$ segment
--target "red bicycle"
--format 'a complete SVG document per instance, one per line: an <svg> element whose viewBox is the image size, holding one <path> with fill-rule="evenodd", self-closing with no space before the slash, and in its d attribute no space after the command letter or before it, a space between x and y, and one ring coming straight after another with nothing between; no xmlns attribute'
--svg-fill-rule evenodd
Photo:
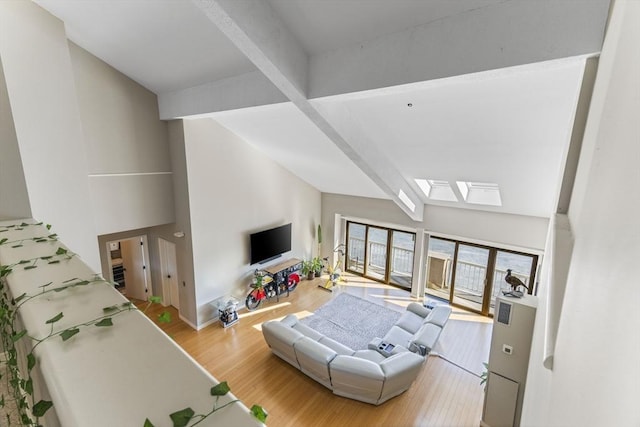
<svg viewBox="0 0 640 427"><path fill-rule="evenodd" d="M247 296L245 302L246 307L250 311L257 309L263 301L275 297L278 299L280 295L286 293L287 295L295 289L300 281L300 276L296 273L292 273L285 277L281 283L277 284L270 275L266 275L264 271L256 270L254 274L254 278L253 282L250 286L252 289Z"/></svg>

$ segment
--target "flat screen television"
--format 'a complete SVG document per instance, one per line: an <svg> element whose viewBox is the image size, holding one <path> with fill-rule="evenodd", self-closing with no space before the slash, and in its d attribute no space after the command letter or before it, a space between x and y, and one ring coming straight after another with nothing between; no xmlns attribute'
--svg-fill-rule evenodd
<svg viewBox="0 0 640 427"><path fill-rule="evenodd" d="M278 227L250 234L250 264L263 263L275 258L291 250L291 223Z"/></svg>

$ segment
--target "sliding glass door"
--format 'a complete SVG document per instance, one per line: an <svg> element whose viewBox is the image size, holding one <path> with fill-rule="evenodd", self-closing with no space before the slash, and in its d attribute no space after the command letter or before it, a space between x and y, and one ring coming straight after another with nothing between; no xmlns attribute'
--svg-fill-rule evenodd
<svg viewBox="0 0 640 427"><path fill-rule="evenodd" d="M495 299L502 291L510 289L510 285L504 280L508 269L512 270L512 274L522 280L528 289L529 294L534 292L533 286L538 257L534 255L465 242L435 237L430 237L428 249L428 268L426 276L425 293L429 296L444 299L455 305L464 307L482 314L489 315L494 314Z"/></svg>
<svg viewBox="0 0 640 427"><path fill-rule="evenodd" d="M412 284L415 243L415 233L406 232L372 225L347 222L347 251L346 270L378 281L410 289Z"/></svg>

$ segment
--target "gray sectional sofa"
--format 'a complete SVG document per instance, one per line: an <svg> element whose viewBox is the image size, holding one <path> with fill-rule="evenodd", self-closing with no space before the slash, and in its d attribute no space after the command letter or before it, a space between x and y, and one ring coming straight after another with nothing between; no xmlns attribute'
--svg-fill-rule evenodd
<svg viewBox="0 0 640 427"><path fill-rule="evenodd" d="M262 326L263 335L272 352L324 386L332 390L334 394L376 405L380 404L406 391L416 378L428 354L435 344L451 312L449 306L437 306L432 310L415 303L411 303L398 321L384 337L372 340L367 349L353 350L299 322L296 316L288 315L280 321L267 321Z"/></svg>

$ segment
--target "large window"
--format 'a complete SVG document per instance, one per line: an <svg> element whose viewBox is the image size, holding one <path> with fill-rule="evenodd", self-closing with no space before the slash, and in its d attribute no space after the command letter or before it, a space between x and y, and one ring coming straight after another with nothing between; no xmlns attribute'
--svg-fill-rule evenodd
<svg viewBox="0 0 640 427"><path fill-rule="evenodd" d="M429 238L428 263L429 268L426 277L425 294L447 300L453 304L460 306L485 314L493 314L495 305L495 298L504 290L510 289L510 285L506 283L504 279L508 269L512 270L511 274L521 279L528 288L528 293L533 293L534 276L538 257L535 255L506 250L498 248L442 238L433 237Z"/></svg>
<svg viewBox="0 0 640 427"><path fill-rule="evenodd" d="M346 270L379 281L410 289L412 284L415 243L415 233L408 232L360 223L347 222L347 249Z"/></svg>

